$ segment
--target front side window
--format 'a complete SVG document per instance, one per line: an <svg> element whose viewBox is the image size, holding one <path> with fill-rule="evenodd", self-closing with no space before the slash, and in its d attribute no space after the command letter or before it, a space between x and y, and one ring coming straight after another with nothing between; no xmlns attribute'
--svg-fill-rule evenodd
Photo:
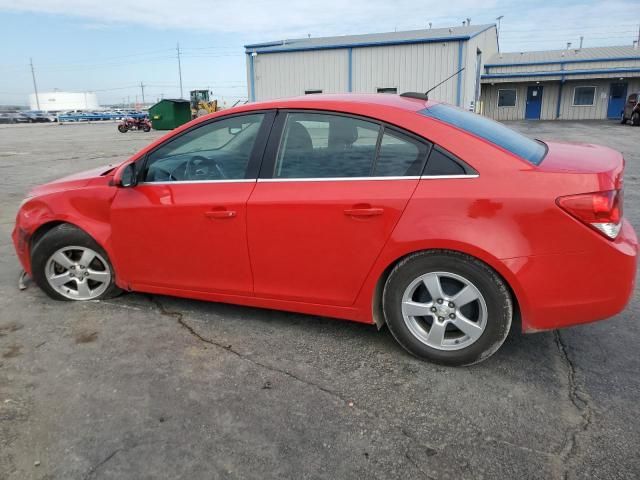
<svg viewBox="0 0 640 480"><path fill-rule="evenodd" d="M515 107L516 103L516 89L498 89L498 107Z"/></svg>
<svg viewBox="0 0 640 480"><path fill-rule="evenodd" d="M321 178L364 177L369 176L376 154L376 144L381 126L375 123L348 117L314 113L291 113L287 116L275 164L273 178Z"/></svg>
<svg viewBox="0 0 640 480"><path fill-rule="evenodd" d="M585 86L583 87L575 87L574 91L573 106L590 106L594 105L596 87L590 86Z"/></svg>
<svg viewBox="0 0 640 480"><path fill-rule="evenodd" d="M546 146L541 142L529 138L511 129L500 123L477 114L444 104L435 104L417 113L433 118L479 137L535 165L539 165L546 154Z"/></svg>
<svg viewBox="0 0 640 480"><path fill-rule="evenodd" d="M196 128L176 137L158 148L148 155L143 175L143 182L202 181L243 179L261 125L265 115L261 113L233 117L212 122Z"/></svg>

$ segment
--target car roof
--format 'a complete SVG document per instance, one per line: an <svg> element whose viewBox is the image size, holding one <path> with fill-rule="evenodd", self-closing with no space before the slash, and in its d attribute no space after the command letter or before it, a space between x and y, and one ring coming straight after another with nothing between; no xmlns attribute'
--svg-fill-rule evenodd
<svg viewBox="0 0 640 480"><path fill-rule="evenodd" d="M404 97L394 94L367 94L350 93L346 94L311 94L300 96L257 102L250 104L253 108L261 109L264 108L294 108L303 106L315 105L310 108L331 109L337 105L342 104L348 109L348 105L355 103L362 105L393 107L399 109L409 111L417 111L425 108L434 102L408 97Z"/></svg>

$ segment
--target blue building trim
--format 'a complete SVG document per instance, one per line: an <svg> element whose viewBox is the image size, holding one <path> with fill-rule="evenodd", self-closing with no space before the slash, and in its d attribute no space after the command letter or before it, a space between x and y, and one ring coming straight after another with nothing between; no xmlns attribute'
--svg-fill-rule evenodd
<svg viewBox="0 0 640 480"><path fill-rule="evenodd" d="M597 74L620 73L640 73L640 67L634 68L622 68L604 69L582 70L564 70L540 72L528 72L508 73L486 74L482 74L482 79L507 78L534 77L564 76Z"/></svg>
<svg viewBox="0 0 640 480"><path fill-rule="evenodd" d="M563 88L565 82L564 77L560 82L558 93L557 103L556 108L556 113L555 118L557 119L560 117L561 103Z"/></svg>
<svg viewBox="0 0 640 480"><path fill-rule="evenodd" d="M540 61L532 62L510 63L485 64L485 70L494 67L505 67L524 66L547 65L551 65L567 63L586 63L601 62L624 61L640 60L640 55L635 57L610 57L604 58L582 59L564 59L552 61Z"/></svg>
<svg viewBox="0 0 640 480"><path fill-rule="evenodd" d="M273 48L287 44L281 42L273 42L269 43L245 45L246 53L278 53L307 51L340 49L347 48L356 48L385 46L447 42L454 42L467 41L495 27L495 25L490 25L484 29L469 35L454 35L438 37L410 39L404 40L390 40L348 43L341 43L322 45L315 45L284 48Z"/></svg>
<svg viewBox="0 0 640 480"><path fill-rule="evenodd" d="M456 105L460 107L461 105L461 100L462 78L463 72L460 72L457 77L457 86L456 101ZM457 72L462 68L463 46L464 44L461 40L458 44L458 59Z"/></svg>
<svg viewBox="0 0 640 480"><path fill-rule="evenodd" d="M250 100L251 102L255 102L255 86L254 63L254 56L250 54L249 55L249 65L250 87Z"/></svg>
<svg viewBox="0 0 640 480"><path fill-rule="evenodd" d="M348 92L352 92L352 76L353 72L352 63L352 48L348 48L348 83L347 90Z"/></svg>

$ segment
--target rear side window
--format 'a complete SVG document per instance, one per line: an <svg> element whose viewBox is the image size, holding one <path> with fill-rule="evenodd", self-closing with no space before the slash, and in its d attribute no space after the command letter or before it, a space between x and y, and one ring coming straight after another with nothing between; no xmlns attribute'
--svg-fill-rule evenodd
<svg viewBox="0 0 640 480"><path fill-rule="evenodd" d="M380 144L379 152L375 167L373 172L373 176L417 176L421 175L428 147L423 143L416 140L406 135L385 128Z"/></svg>
<svg viewBox="0 0 640 480"><path fill-rule="evenodd" d="M314 113L288 113L276 160L273 178L325 178L364 177L369 176L376 156L376 143L381 128L379 124L349 117Z"/></svg>
<svg viewBox="0 0 640 480"><path fill-rule="evenodd" d="M434 147L430 154L424 174L426 176L438 176L461 175L466 175L467 173L464 167L454 159L452 155L438 147Z"/></svg>
<svg viewBox="0 0 640 480"><path fill-rule="evenodd" d="M479 115L444 104L436 104L418 112L422 115L433 118L458 128L490 142L535 165L539 165L546 154L546 146L541 142L529 138L511 129L500 123Z"/></svg>

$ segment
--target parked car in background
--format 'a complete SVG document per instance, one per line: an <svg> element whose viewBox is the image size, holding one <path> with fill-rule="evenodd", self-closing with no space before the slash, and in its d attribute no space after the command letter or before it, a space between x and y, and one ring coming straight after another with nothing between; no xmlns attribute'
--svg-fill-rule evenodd
<svg viewBox="0 0 640 480"><path fill-rule="evenodd" d="M28 116L24 112L15 111L9 111L5 112L0 112L0 123L31 123L34 121Z"/></svg>
<svg viewBox="0 0 640 480"><path fill-rule="evenodd" d="M514 323L525 332L548 330L609 318L624 309L635 287L637 239L633 228L623 216L623 154L606 147L533 140L487 118L444 104L427 100L423 94L391 95L316 95L249 104L204 116L185 124L117 166L98 168L35 188L21 205L12 237L22 267L51 298L62 300L90 300L110 297L123 290L171 295L321 315L387 326L400 345L414 355L448 365L474 364L490 356L501 346Z"/></svg>
<svg viewBox="0 0 640 480"><path fill-rule="evenodd" d="M627 100L622 114L621 123L626 124L629 120L635 126L640 126L640 93L636 92L629 95Z"/></svg>
<svg viewBox="0 0 640 480"><path fill-rule="evenodd" d="M57 118L55 115L40 111L28 111L23 114L30 119L32 123L41 123L56 122Z"/></svg>

